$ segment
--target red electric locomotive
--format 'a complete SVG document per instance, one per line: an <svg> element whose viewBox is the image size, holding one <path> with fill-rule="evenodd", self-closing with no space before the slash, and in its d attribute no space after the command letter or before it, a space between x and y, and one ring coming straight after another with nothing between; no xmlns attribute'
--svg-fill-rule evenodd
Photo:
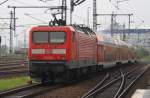
<svg viewBox="0 0 150 98"><path fill-rule="evenodd" d="M29 39L29 50L28 54L29 60L29 70L31 78L36 80L37 81L46 82L44 81L54 80L62 78L66 80L66 78L69 79L74 77L78 74L75 72L79 72L79 70L84 73L86 73L89 68L94 65L97 65L97 39L95 33L90 29L86 27L76 26L40 26L38 27L34 27L30 30Z"/></svg>
<svg viewBox="0 0 150 98"><path fill-rule="evenodd" d="M76 79L79 75L89 73L93 71L97 71L102 69L103 68L109 68L116 65L116 64L125 63L130 61L134 61L136 59L136 55L134 49L130 46L121 41L101 36L97 36L90 28L82 26L72 25L74 26L42 26L34 27L30 30L29 39L29 48L28 52L29 64L29 70L31 78L39 82L44 82L58 80L58 79L65 80L71 80Z"/></svg>

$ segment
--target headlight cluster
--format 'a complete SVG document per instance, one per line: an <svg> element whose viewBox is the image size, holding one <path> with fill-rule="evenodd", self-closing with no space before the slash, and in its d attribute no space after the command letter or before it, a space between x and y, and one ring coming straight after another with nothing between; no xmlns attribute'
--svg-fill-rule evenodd
<svg viewBox="0 0 150 98"><path fill-rule="evenodd" d="M66 54L66 49L52 49L52 50L50 54ZM46 54L45 49L32 49L32 54Z"/></svg>
<svg viewBox="0 0 150 98"><path fill-rule="evenodd" d="M66 54L66 49L52 49L52 54Z"/></svg>
<svg viewBox="0 0 150 98"><path fill-rule="evenodd" d="M32 54L45 54L45 50L43 49L32 49Z"/></svg>

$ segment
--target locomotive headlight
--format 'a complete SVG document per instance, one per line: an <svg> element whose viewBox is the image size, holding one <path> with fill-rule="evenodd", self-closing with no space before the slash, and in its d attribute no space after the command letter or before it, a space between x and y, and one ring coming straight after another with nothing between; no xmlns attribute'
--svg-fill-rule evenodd
<svg viewBox="0 0 150 98"><path fill-rule="evenodd" d="M43 49L32 49L32 54L45 54L45 50Z"/></svg>
<svg viewBox="0 0 150 98"><path fill-rule="evenodd" d="M66 49L52 49L52 54L66 54Z"/></svg>

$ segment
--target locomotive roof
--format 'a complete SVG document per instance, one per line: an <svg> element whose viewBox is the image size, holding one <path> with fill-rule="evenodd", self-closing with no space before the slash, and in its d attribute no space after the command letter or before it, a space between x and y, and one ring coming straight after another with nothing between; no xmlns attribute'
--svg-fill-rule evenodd
<svg viewBox="0 0 150 98"><path fill-rule="evenodd" d="M83 32L88 35L96 35L96 33L90 28L84 25L72 25L75 30L78 31Z"/></svg>
<svg viewBox="0 0 150 98"><path fill-rule="evenodd" d="M44 29L46 29L50 27L54 29L64 30L68 30L66 29L73 31L78 31L84 33L88 35L96 35L94 31L88 27L87 27L83 25L70 25L66 26L40 26L34 27L31 29L37 30L41 29L39 30Z"/></svg>
<svg viewBox="0 0 150 98"><path fill-rule="evenodd" d="M64 30L68 30L75 31L75 29L73 27L69 26L35 26L31 28L33 29L31 30L42 30L52 28L54 30L55 29Z"/></svg>

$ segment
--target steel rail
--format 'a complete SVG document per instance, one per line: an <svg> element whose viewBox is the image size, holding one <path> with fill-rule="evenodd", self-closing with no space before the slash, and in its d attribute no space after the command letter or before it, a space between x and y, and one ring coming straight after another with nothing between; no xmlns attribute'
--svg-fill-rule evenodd
<svg viewBox="0 0 150 98"><path fill-rule="evenodd" d="M7 74L18 73L25 72L29 70L24 68L20 70L16 70L4 71L0 71L0 74Z"/></svg>
<svg viewBox="0 0 150 98"><path fill-rule="evenodd" d="M111 81L98 89L96 89L96 90L85 97L82 98L90 98L90 97L95 95L99 92L112 85L121 79L122 77L121 76ZM135 70L139 68L140 67L137 67L127 73L124 74L124 76L126 76L131 73L135 71Z"/></svg>
<svg viewBox="0 0 150 98"><path fill-rule="evenodd" d="M20 98L31 98L35 96L37 96L41 94L55 89L67 86L69 84L60 84L58 85L53 86L46 88L40 89L40 90L29 93L25 94L21 96L18 97Z"/></svg>
<svg viewBox="0 0 150 98"><path fill-rule="evenodd" d="M24 63L28 63L28 61L18 61L14 62L6 62L4 63L0 62L0 66L3 65L14 64L18 64L22 62Z"/></svg>
<svg viewBox="0 0 150 98"><path fill-rule="evenodd" d="M120 68L120 70L122 79L121 84L117 92L113 98L117 98L121 92L125 83L125 76L121 70Z"/></svg>
<svg viewBox="0 0 150 98"><path fill-rule="evenodd" d="M0 67L0 71L4 71L4 70L8 71L14 69L23 69L23 68L27 69L27 66L15 65L13 66L2 66Z"/></svg>
<svg viewBox="0 0 150 98"><path fill-rule="evenodd" d="M81 97L82 98L83 98L87 97L90 93L94 92L94 89L95 91L98 87L102 86L102 85L109 77L110 76L108 72L103 79L101 80L103 81L101 81L93 88Z"/></svg>
<svg viewBox="0 0 150 98"><path fill-rule="evenodd" d="M38 84L34 86L25 87L21 88L15 90L13 89L9 91L7 91L2 94L0 94L0 98L3 97L1 98L6 98L4 97L9 98L34 98L32 97L37 96L41 94L55 89L68 86L68 84L56 84L46 85Z"/></svg>
<svg viewBox="0 0 150 98"><path fill-rule="evenodd" d="M5 91L1 92L0 93L0 98L4 98L2 97L7 96L11 94L16 93L20 91L30 89L34 87L41 86L41 84L32 84L34 85L29 85L18 88Z"/></svg>
<svg viewBox="0 0 150 98"><path fill-rule="evenodd" d="M148 67L144 67L143 71L130 83L123 91L117 98L122 98L127 91L128 93L128 91L135 83L147 70L149 67L148 65Z"/></svg>

